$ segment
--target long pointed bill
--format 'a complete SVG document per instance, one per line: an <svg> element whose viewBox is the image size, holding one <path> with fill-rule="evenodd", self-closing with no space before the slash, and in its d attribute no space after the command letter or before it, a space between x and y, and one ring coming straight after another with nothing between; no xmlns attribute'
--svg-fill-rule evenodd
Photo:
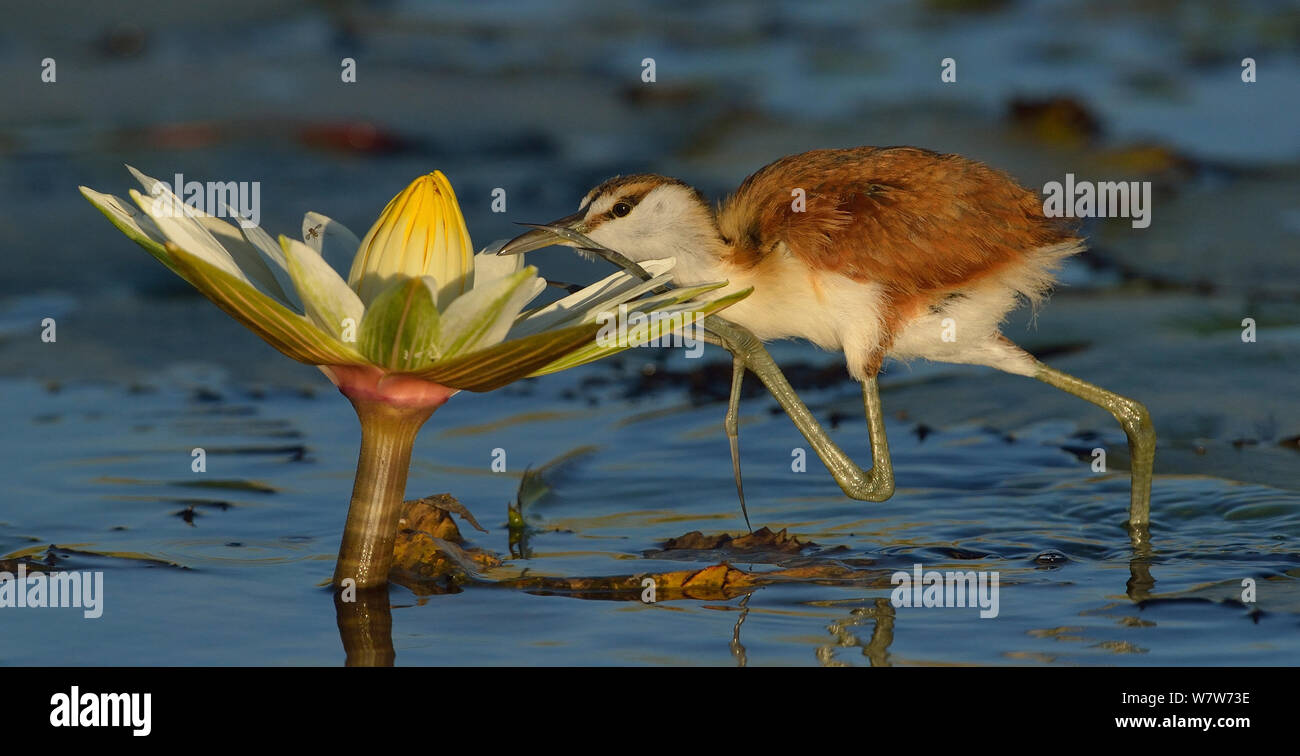
<svg viewBox="0 0 1300 756"><path fill-rule="evenodd" d="M515 255L555 245L576 246L559 235L558 231L562 229L580 232L585 230L585 211L580 211L547 224L533 224L523 223L518 225L528 226L532 229L508 241L496 254L500 255Z"/></svg>
<svg viewBox="0 0 1300 756"><path fill-rule="evenodd" d="M627 272L645 281L653 277L637 263L618 252L596 242L585 235L582 221L583 213L579 212L548 224L519 223L533 229L509 241L497 251L497 255L511 255L555 245L570 246L596 255Z"/></svg>

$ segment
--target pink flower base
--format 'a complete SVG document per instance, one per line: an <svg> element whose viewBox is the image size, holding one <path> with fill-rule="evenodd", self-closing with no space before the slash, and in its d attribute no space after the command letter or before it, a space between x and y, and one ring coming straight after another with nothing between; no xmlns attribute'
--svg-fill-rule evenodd
<svg viewBox="0 0 1300 756"><path fill-rule="evenodd" d="M341 393L352 400L383 403L394 407L435 409L446 403L458 390L434 382L399 374L390 374L374 366L345 366L333 365L320 368L338 388Z"/></svg>

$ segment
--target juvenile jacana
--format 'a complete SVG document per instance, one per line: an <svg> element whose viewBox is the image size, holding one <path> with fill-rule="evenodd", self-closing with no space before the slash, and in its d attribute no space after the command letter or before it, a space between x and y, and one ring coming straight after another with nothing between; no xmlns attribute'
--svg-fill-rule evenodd
<svg viewBox="0 0 1300 756"><path fill-rule="evenodd" d="M738 392L746 369L754 371L772 391L851 498L874 501L887 500L895 491L876 379L885 357L983 365L1039 380L1106 409L1119 421L1129 441L1132 483L1129 521L1138 528L1147 524L1155 434L1144 405L1044 365L999 333L1004 317L1024 299L1037 306L1054 282L1054 271L1065 258L1082 250L1084 242L1062 221L1044 216L1042 199L1005 174L973 160L911 147L861 148L809 151L777 160L750 176L715 211L697 190L679 180L649 173L610 178L586 194L577 212L512 239L498 253L515 254L553 245L605 247L633 261L675 257L674 281L678 286L728 280L720 295L752 286L753 293L726 311L727 322L711 317L705 324L735 356L735 372L726 424L741 498L737 440ZM792 391L760 341L802 337L824 348L843 351L850 376L862 383L873 459L871 471L865 473L834 445Z"/></svg>

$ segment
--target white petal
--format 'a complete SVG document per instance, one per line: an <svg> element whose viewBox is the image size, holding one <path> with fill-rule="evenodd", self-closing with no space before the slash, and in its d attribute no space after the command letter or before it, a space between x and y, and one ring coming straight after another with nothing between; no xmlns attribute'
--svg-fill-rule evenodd
<svg viewBox="0 0 1300 756"><path fill-rule="evenodd" d="M523 307L540 292L545 283L536 277L536 269L531 266L512 276L498 279L468 292L455 299L441 312L440 352L446 357L492 346L503 340Z"/></svg>
<svg viewBox="0 0 1300 756"><path fill-rule="evenodd" d="M127 163L126 167L131 174L137 179L144 189L146 194L151 195L155 195L159 193L158 186L170 190L169 185L159 180L144 174Z"/></svg>
<svg viewBox="0 0 1300 756"><path fill-rule="evenodd" d="M249 241L240 224L233 224L204 213L196 212L192 215L202 226L208 230L230 255L240 269L257 288L283 303L289 303L288 291L292 291L292 285L287 289L282 285L260 249Z"/></svg>
<svg viewBox="0 0 1300 756"><path fill-rule="evenodd" d="M82 194L98 208L111 214L119 221L147 239L161 246L167 241L166 237L153 220L128 202L114 195L101 193L84 186L79 187Z"/></svg>
<svg viewBox="0 0 1300 756"><path fill-rule="evenodd" d="M547 283L546 279L539 277L532 280L532 289L524 303L525 305L530 302L543 292L547 287ZM517 321L518 316L516 316Z"/></svg>
<svg viewBox="0 0 1300 756"><path fill-rule="evenodd" d="M511 334L512 338L534 334L564 324L575 324L585 318L590 319L600 310L618 306L670 281L669 273L675 264L675 259L667 258L642 262L642 268L655 277L648 281L644 281L624 271L619 271L597 282L529 314L516 325Z"/></svg>
<svg viewBox="0 0 1300 756"><path fill-rule="evenodd" d="M225 204L224 211L227 217L244 221L232 224L186 204L183 214L195 220L209 232L215 241L225 249L246 280L253 284L261 291L290 306L301 307L294 292L294 287L278 245L258 226L242 219L234 209ZM145 174L127 164L128 169L142 185L150 197L176 197L169 184ZM249 223L250 227L245 229L244 223ZM180 245L181 240L171 239Z"/></svg>
<svg viewBox="0 0 1300 756"><path fill-rule="evenodd" d="M495 244L474 256L474 279L473 286L477 287L506 276L515 274L524 267L524 255L496 255L492 248Z"/></svg>
<svg viewBox="0 0 1300 756"><path fill-rule="evenodd" d="M279 244L264 230L255 224L246 225L237 224L246 241L254 246L260 252L265 263L284 293L287 301L293 308L302 309L302 304L297 294L295 284L289 272L287 261Z"/></svg>
<svg viewBox="0 0 1300 756"><path fill-rule="evenodd" d="M350 270L360 247L361 241L352 231L342 224L320 213L308 212L303 218L302 232L305 243L317 251L338 273L345 274Z"/></svg>
<svg viewBox="0 0 1300 756"><path fill-rule="evenodd" d="M345 281L321 256L317 251L301 242L281 235L281 245L298 294L302 302L306 315L320 327L340 339L349 325L345 321L351 319L350 330L355 335L359 330L364 310L362 302Z"/></svg>
<svg viewBox="0 0 1300 756"><path fill-rule="evenodd" d="M231 255L193 215L193 210L184 204L159 181L160 193L155 196L146 196L133 189L129 193L139 207L154 220L164 235L183 249L245 282L249 282L248 278L235 262Z"/></svg>

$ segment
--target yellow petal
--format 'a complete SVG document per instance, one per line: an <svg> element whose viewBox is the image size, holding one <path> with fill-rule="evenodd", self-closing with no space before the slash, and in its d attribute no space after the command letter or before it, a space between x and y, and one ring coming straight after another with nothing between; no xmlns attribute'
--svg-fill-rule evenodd
<svg viewBox="0 0 1300 756"><path fill-rule="evenodd" d="M400 278L431 277L438 282L438 307L443 308L472 285L474 263L472 245L464 219L449 181L439 170L416 179L391 201L362 240L349 275L348 283L366 304Z"/></svg>

